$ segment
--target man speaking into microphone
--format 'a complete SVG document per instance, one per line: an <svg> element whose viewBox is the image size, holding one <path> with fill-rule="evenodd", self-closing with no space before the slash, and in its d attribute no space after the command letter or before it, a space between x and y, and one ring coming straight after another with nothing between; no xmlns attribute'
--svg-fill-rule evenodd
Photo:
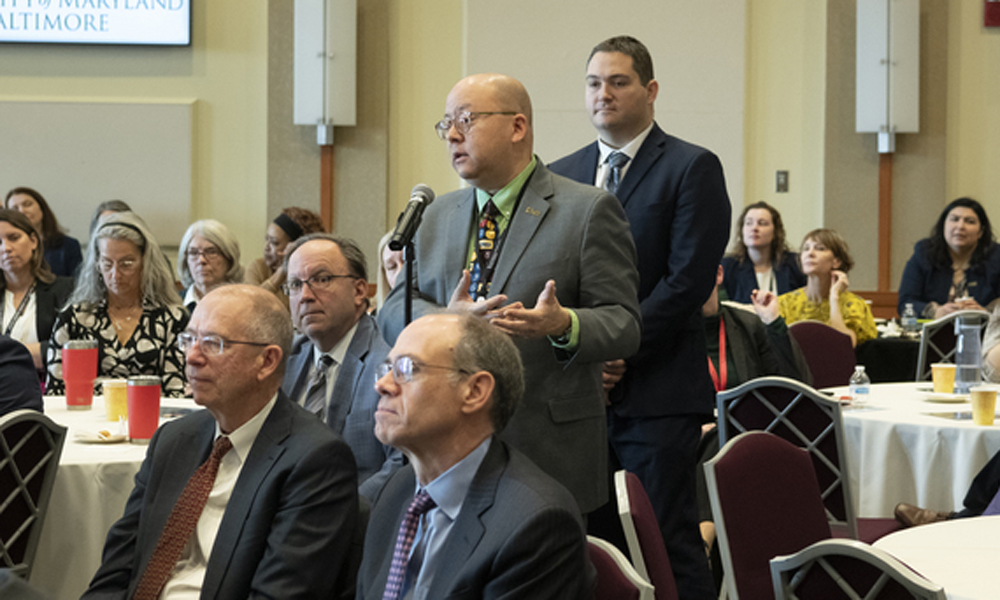
<svg viewBox="0 0 1000 600"><path fill-rule="evenodd" d="M447 97L445 117L434 128L447 145L453 169L473 187L445 194L427 208L415 237L414 319L443 307L483 317L515 340L524 362L526 390L523 404L501 436L572 492L584 514L607 501L607 444L601 372L603 361L631 355L638 347L640 335L635 248L620 203L608 192L552 174L533 153L532 109L528 93L520 82L504 75L480 73L459 81ZM391 345L404 326L404 286L396 286L377 315L380 327Z"/></svg>

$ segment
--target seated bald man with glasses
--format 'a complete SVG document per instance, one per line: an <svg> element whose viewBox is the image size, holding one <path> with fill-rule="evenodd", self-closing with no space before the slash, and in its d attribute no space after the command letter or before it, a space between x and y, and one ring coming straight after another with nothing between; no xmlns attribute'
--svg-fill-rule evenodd
<svg viewBox="0 0 1000 600"><path fill-rule="evenodd" d="M520 356L510 338L484 321L473 316L446 313L420 317L401 333L387 361L380 366L376 387L380 395L376 421L376 435L383 442L402 450L410 464L396 471L375 495L358 580L357 599L522 598L530 599L589 598L591 580L582 518L571 494L519 452L497 437L510 421L525 389Z"/></svg>
<svg viewBox="0 0 1000 600"><path fill-rule="evenodd" d="M283 305L273 294L253 285L228 285L213 290L200 300L185 331L178 336L195 402L206 409L161 425L151 441L123 515L108 533L101 564L83 599L122 598L145 600L195 597L234 600L253 598L311 599L349 596L354 586L351 552L358 516L357 482L353 456L341 438L305 410L291 402L279 389L293 330Z"/></svg>
<svg viewBox="0 0 1000 600"><path fill-rule="evenodd" d="M367 497L404 461L401 452L381 443L374 435L374 416L379 396L371 385L377 366L384 361L389 349L369 312L366 256L353 240L326 233L314 233L299 238L286 248L284 262L287 279L283 289L288 297L294 324L302 334L293 344L282 388L288 396L324 421L334 431L343 436L356 456L360 494Z"/></svg>

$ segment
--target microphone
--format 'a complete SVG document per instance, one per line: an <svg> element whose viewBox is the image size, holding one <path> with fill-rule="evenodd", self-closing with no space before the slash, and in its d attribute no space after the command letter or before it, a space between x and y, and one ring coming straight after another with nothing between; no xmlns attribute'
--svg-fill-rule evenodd
<svg viewBox="0 0 1000 600"><path fill-rule="evenodd" d="M435 197L433 190L423 183L415 185L411 192L411 196L406 207L398 219L396 227L388 245L392 251L401 251L412 239L420 225L423 211L431 204Z"/></svg>

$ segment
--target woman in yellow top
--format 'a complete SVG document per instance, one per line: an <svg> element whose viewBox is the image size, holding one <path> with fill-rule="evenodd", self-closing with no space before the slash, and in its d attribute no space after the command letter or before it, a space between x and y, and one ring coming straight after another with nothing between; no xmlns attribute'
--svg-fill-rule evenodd
<svg viewBox="0 0 1000 600"><path fill-rule="evenodd" d="M780 313L788 324L803 320L814 320L823 322L849 336L853 345L875 338L877 334L873 316L865 301L847 290L849 283L847 275L853 264L846 242L837 232L827 229L816 229L806 235L801 246L800 257L802 272L808 277L806 286L782 295L778 298Z"/></svg>

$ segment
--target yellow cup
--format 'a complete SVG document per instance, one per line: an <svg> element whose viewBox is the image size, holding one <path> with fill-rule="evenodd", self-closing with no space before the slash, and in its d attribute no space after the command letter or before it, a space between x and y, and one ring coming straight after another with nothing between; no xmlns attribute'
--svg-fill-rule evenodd
<svg viewBox="0 0 1000 600"><path fill-rule="evenodd" d="M992 425L994 421L997 391L996 387L984 386L978 386L970 388L970 393L972 409L973 421L976 425Z"/></svg>
<svg viewBox="0 0 1000 600"><path fill-rule="evenodd" d="M955 364L939 363L931 364L932 370L933 388L935 393L948 394L952 394L954 390L954 384L956 368Z"/></svg>
<svg viewBox="0 0 1000 600"><path fill-rule="evenodd" d="M108 421L116 422L123 418L127 418L127 380L123 379L111 379L103 381L103 390L106 413Z"/></svg>

